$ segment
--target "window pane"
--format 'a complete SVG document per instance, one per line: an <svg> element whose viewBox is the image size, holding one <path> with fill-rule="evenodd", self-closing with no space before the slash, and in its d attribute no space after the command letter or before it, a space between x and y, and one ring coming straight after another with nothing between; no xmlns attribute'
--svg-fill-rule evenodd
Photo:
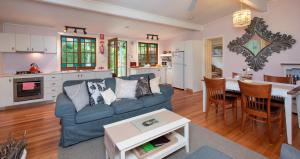
<svg viewBox="0 0 300 159"><path fill-rule="evenodd" d="M67 63L73 63L73 53L68 53L67 56Z"/></svg>
<svg viewBox="0 0 300 159"><path fill-rule="evenodd" d="M96 66L96 39L94 38L90 38L90 39L78 37L65 36L61 36L61 68L64 69L81 69L86 67L91 68L97 67Z"/></svg>
<svg viewBox="0 0 300 159"><path fill-rule="evenodd" d="M67 52L73 52L73 42L67 42Z"/></svg>

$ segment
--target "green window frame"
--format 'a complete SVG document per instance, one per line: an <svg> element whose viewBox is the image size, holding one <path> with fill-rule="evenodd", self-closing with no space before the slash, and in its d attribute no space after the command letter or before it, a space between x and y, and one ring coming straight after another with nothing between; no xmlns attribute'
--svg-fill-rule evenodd
<svg viewBox="0 0 300 159"><path fill-rule="evenodd" d="M147 64L150 64L152 66L156 66L158 63L158 44L156 43L149 43L139 42L138 45L138 56L139 66L143 67L144 66Z"/></svg>
<svg viewBox="0 0 300 159"><path fill-rule="evenodd" d="M61 70L84 70L95 69L96 65L96 38L85 37L67 36L62 35L61 38Z"/></svg>

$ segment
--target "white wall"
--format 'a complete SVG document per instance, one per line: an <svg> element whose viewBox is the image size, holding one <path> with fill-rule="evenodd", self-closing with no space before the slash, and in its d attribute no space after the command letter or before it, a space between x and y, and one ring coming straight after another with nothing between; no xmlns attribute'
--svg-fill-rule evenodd
<svg viewBox="0 0 300 159"><path fill-rule="evenodd" d="M290 49L283 51L279 54L275 53L268 57L268 61L264 69L257 72L253 71L254 75L254 79L262 80L264 74L275 75L279 76L283 75L283 69L279 63L299 63L300 59L300 53L299 55L300 45L300 30L299 32L300 24L299 18L300 12L299 8L300 4L299 0L275 0L273 1L268 1L268 11L263 13L259 12L253 12L253 17L256 16L264 18L269 29L274 33L279 32L289 34L297 41L295 45ZM242 72L242 68L248 67L245 61L245 57L237 54L228 50L227 46L229 42L244 34L244 28L234 28L232 24L232 15L228 15L224 17L216 20L204 26L203 39L208 38L221 36L224 37L224 49L223 53L224 61L224 77L230 77L232 72Z"/></svg>
<svg viewBox="0 0 300 159"><path fill-rule="evenodd" d="M62 33L58 34L59 31L53 28L49 27L34 26L28 25L22 25L10 24L6 23L3 28L3 32L18 33L34 34L43 35L52 35L57 36L57 54L50 54L28 53L0 53L0 73L14 73L18 70L28 70L30 64L34 62L37 63L43 72L47 72L60 71L60 52L61 54L60 45L61 45L60 38L61 35L74 35L69 33ZM127 40L127 45L128 65L129 67L130 62L138 62L138 42L147 42L158 43L159 51L159 55L162 51L160 44L160 41L141 39L136 39L125 37L127 38L117 37L121 40ZM99 34L94 34L82 35L78 34L75 36L84 36L96 38L97 42L96 43L96 68L104 67L104 69L107 69L108 63L108 39L114 38L116 37L105 35L105 50L104 54L101 54L99 48ZM159 65L161 62L160 56L158 57Z"/></svg>

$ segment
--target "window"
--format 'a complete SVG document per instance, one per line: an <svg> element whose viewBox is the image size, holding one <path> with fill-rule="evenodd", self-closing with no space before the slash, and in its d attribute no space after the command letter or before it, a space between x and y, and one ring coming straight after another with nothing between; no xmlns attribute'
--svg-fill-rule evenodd
<svg viewBox="0 0 300 159"><path fill-rule="evenodd" d="M154 43L147 43L139 42L138 45L139 52L138 56L139 62L139 66L145 66L145 64L151 64L149 65L154 66L158 64L158 44Z"/></svg>
<svg viewBox="0 0 300 159"><path fill-rule="evenodd" d="M67 36L61 36L61 70L74 70L91 69L95 69L96 65L96 38L79 37Z"/></svg>

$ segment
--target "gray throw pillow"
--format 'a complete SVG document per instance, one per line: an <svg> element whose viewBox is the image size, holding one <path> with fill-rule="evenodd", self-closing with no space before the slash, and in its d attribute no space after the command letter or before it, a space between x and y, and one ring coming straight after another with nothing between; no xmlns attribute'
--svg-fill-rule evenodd
<svg viewBox="0 0 300 159"><path fill-rule="evenodd" d="M71 100L75 106L77 112L79 111L89 104L89 96L86 84L85 82L80 83L82 84L78 84L70 86L64 87L64 89L67 95Z"/></svg>
<svg viewBox="0 0 300 159"><path fill-rule="evenodd" d="M150 95L152 95L151 88L150 89L149 79L147 78L142 78L138 80L137 84L136 93L136 97L139 98L143 96Z"/></svg>

